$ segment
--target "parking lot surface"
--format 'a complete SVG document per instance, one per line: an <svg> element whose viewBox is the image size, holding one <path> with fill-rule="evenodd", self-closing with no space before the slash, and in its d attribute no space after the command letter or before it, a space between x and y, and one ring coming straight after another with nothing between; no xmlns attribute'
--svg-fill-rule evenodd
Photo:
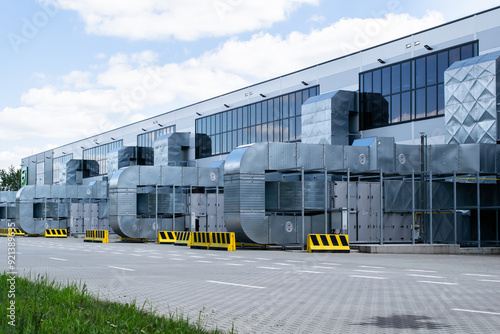
<svg viewBox="0 0 500 334"><path fill-rule="evenodd" d="M84 282L92 293L102 298L120 302L136 301L141 305L145 300L161 313L176 313L195 321L199 316L206 327L227 330L234 328L239 333L498 333L500 329L500 255L386 255L351 252L350 254L289 252L265 250L210 251L163 244L112 242L108 244L83 243L83 239L53 239L16 237L16 269L19 275L47 274L49 278L62 282ZM4 254L0 262L0 270L7 270L7 238L0 238L0 249Z"/></svg>

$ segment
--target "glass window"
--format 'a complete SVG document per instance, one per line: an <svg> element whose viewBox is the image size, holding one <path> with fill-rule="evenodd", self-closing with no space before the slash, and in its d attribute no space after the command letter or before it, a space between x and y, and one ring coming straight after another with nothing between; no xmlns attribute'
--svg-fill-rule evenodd
<svg viewBox="0 0 500 334"><path fill-rule="evenodd" d="M296 94L295 92L295 115L301 115L302 96L301 92L297 92Z"/></svg>
<svg viewBox="0 0 500 334"><path fill-rule="evenodd" d="M420 58L415 60L415 69L416 87L419 88L425 86L426 81L425 78L426 71L425 68L425 58Z"/></svg>
<svg viewBox="0 0 500 334"><path fill-rule="evenodd" d="M255 134L256 130L255 126L249 128L250 133L250 137L249 142L251 143L255 143L256 141L256 136Z"/></svg>
<svg viewBox="0 0 500 334"><path fill-rule="evenodd" d="M411 110L411 92L406 92L401 94L401 121L408 121L410 120Z"/></svg>
<svg viewBox="0 0 500 334"><path fill-rule="evenodd" d="M261 124L262 122L262 103L257 103L256 106L256 124Z"/></svg>
<svg viewBox="0 0 500 334"><path fill-rule="evenodd" d="M227 130L225 131L231 131L232 123L232 113L233 112L229 111L227 113L226 111L227 119Z"/></svg>
<svg viewBox="0 0 500 334"><path fill-rule="evenodd" d="M241 108L243 109L242 113L243 123L243 127L247 127L248 125L248 117L249 119L248 112L248 107L244 106L246 107Z"/></svg>
<svg viewBox="0 0 500 334"><path fill-rule="evenodd" d="M363 75L364 81L363 79L364 84L363 91L366 92L372 92L372 73L374 72L368 72L364 74Z"/></svg>
<svg viewBox="0 0 500 334"><path fill-rule="evenodd" d="M289 94L289 113L290 117L295 116L295 94L291 93L293 94Z"/></svg>
<svg viewBox="0 0 500 334"><path fill-rule="evenodd" d="M284 119L282 122L283 126L282 127L282 141L287 142L289 141L289 121L288 119Z"/></svg>
<svg viewBox="0 0 500 334"><path fill-rule="evenodd" d="M270 99L267 104L268 112L268 121L272 121L274 116L274 112L273 101L274 100Z"/></svg>
<svg viewBox="0 0 500 334"><path fill-rule="evenodd" d="M295 134L295 118L290 118L289 123L289 140L292 141L296 139Z"/></svg>
<svg viewBox="0 0 500 334"><path fill-rule="evenodd" d="M451 66L455 61L459 61L460 59L460 48L456 48L449 50L449 65Z"/></svg>
<svg viewBox="0 0 500 334"><path fill-rule="evenodd" d="M250 126L253 126L257 123L255 123L256 117L256 105L254 104L253 103L250 107Z"/></svg>
<svg viewBox="0 0 500 334"><path fill-rule="evenodd" d="M392 94L391 105L391 123L400 122L401 118L401 107L400 98L401 100L400 94L394 94L393 96Z"/></svg>
<svg viewBox="0 0 500 334"><path fill-rule="evenodd" d="M391 93L391 68L389 67L387 67L382 69L382 95L387 95Z"/></svg>
<svg viewBox="0 0 500 334"><path fill-rule="evenodd" d="M243 128L242 137L242 144L245 145L249 143L248 140L248 128Z"/></svg>
<svg viewBox="0 0 500 334"><path fill-rule="evenodd" d="M469 44L461 47L461 60L467 59L472 57L473 55L473 49L471 44Z"/></svg>
<svg viewBox="0 0 500 334"><path fill-rule="evenodd" d="M282 102L283 118L288 118L289 116L288 96L288 95L286 95L282 97Z"/></svg>
<svg viewBox="0 0 500 334"><path fill-rule="evenodd" d="M373 71L373 93L381 93L381 72L380 70L377 70Z"/></svg>
<svg viewBox="0 0 500 334"><path fill-rule="evenodd" d="M439 84L437 89L438 89L437 95L438 94L437 98L438 108L438 115L444 115L445 110L444 95L444 86L443 84Z"/></svg>
<svg viewBox="0 0 500 334"><path fill-rule="evenodd" d="M401 75L400 64L398 64L393 66L392 67L392 77L391 75L392 81L392 88L391 90L393 94L395 93L399 93L401 88L401 79L400 81Z"/></svg>
<svg viewBox="0 0 500 334"><path fill-rule="evenodd" d="M236 128L241 129L243 126L243 109L241 108L239 108L237 109L238 113L238 127Z"/></svg>
<svg viewBox="0 0 500 334"><path fill-rule="evenodd" d="M295 123L296 127L295 129L296 139L301 139L301 133L302 135L301 126L301 116L297 116L295 119Z"/></svg>
<svg viewBox="0 0 500 334"><path fill-rule="evenodd" d="M256 125L256 135L255 142L261 142L262 140L262 126L260 125Z"/></svg>
<svg viewBox="0 0 500 334"><path fill-rule="evenodd" d="M425 88L421 88L416 90L415 99L415 118L421 118L425 117L426 107L425 92Z"/></svg>
<svg viewBox="0 0 500 334"><path fill-rule="evenodd" d="M279 121L275 121L274 124L274 140L275 142L279 142L281 141L280 134L280 126Z"/></svg>
<svg viewBox="0 0 500 334"><path fill-rule="evenodd" d="M437 114L437 87L435 86L429 86L431 87L427 87L427 94L426 98L427 104L427 117L436 116Z"/></svg>
<svg viewBox="0 0 500 334"><path fill-rule="evenodd" d="M236 130L238 127L238 111L239 110L235 109L233 110L232 111L232 130Z"/></svg>
<svg viewBox="0 0 500 334"><path fill-rule="evenodd" d="M221 125L220 117L221 115L220 114L216 114L215 117L215 133L219 133L221 132L220 129L220 123Z"/></svg>
<svg viewBox="0 0 500 334"><path fill-rule="evenodd" d="M262 123L267 123L268 120L267 115L267 102L262 102Z"/></svg>
<svg viewBox="0 0 500 334"><path fill-rule="evenodd" d="M261 141L264 142L268 142L267 129L267 123L263 123L265 124L262 124L261 129Z"/></svg>
<svg viewBox="0 0 500 334"><path fill-rule="evenodd" d="M222 115L222 132L226 132L227 130L227 114L229 113L225 112Z"/></svg>
<svg viewBox="0 0 500 334"><path fill-rule="evenodd" d="M427 67L427 85L433 85L437 83L437 56L435 55L430 55L426 57Z"/></svg>
<svg viewBox="0 0 500 334"><path fill-rule="evenodd" d="M274 140L273 135L274 137L274 131L273 122L269 122L267 125L267 130L268 140L269 142L273 142Z"/></svg>
<svg viewBox="0 0 500 334"><path fill-rule="evenodd" d="M408 62L401 63L401 85L402 91L406 91L411 89L411 68L409 60Z"/></svg>
<svg viewBox="0 0 500 334"><path fill-rule="evenodd" d="M273 102L274 102L274 120L279 120L280 118L280 107L279 98L275 98Z"/></svg>
<svg viewBox="0 0 500 334"><path fill-rule="evenodd" d="M443 83L444 81L444 74L445 70L448 68L448 51L446 51L438 53L437 58L437 64L438 68L437 71L438 79L438 83Z"/></svg>

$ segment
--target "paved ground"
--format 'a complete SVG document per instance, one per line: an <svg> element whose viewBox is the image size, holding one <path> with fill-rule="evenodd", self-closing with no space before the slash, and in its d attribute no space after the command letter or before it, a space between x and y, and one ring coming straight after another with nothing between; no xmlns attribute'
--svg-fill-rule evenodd
<svg viewBox="0 0 500 334"><path fill-rule="evenodd" d="M17 269L19 273L47 273L50 278L65 282L69 280L85 282L91 291L109 299L124 302L134 299L141 303L148 299L161 313L175 312L197 319L201 312L205 326L229 329L233 326L240 333L463 333L500 333L500 257L479 255L385 255L354 253L346 254L310 254L299 252L240 250L232 252L197 250L173 245L112 243L108 244L83 243L82 239L50 239L17 237ZM0 250L4 255L0 261L0 270L7 269L7 238L0 238Z"/></svg>

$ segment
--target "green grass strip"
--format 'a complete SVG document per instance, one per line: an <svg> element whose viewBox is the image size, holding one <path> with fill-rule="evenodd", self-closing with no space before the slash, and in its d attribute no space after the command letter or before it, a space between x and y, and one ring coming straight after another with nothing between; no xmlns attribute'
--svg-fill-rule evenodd
<svg viewBox="0 0 500 334"><path fill-rule="evenodd" d="M0 278L0 333L8 334L13 333L45 333L49 334L60 333L66 333L70 334L81 333L89 334L100 333L222 333L218 330L207 330L202 327L201 314L195 323L173 313L166 316L157 314L151 306L145 304L140 306L135 303L123 304L98 299L89 293L85 284L79 286L75 283L63 284L48 280L45 276L38 275L32 279L25 277L15 277L15 299L11 294L11 281L7 280L13 277L8 273L1 273ZM12 326L12 320L9 316L11 312L8 308L11 300L15 300L15 326Z"/></svg>

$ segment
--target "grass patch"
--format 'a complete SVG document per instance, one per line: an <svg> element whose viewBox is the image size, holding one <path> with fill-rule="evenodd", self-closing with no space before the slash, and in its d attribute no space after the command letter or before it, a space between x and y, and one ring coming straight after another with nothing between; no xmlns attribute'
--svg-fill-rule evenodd
<svg viewBox="0 0 500 334"><path fill-rule="evenodd" d="M45 276L39 275L32 280L25 277L15 277L15 327L9 324L9 312L10 299L8 295L11 286L8 280L12 276L8 273L1 273L0 278L0 333L8 334L13 333L66 333L70 334L79 333L139 333L224 333L218 330L207 330L203 328L201 313L199 318L194 322L172 313L167 316L157 314L151 305L124 304L100 300L89 293L85 284L79 286L75 283L63 284L48 280Z"/></svg>

